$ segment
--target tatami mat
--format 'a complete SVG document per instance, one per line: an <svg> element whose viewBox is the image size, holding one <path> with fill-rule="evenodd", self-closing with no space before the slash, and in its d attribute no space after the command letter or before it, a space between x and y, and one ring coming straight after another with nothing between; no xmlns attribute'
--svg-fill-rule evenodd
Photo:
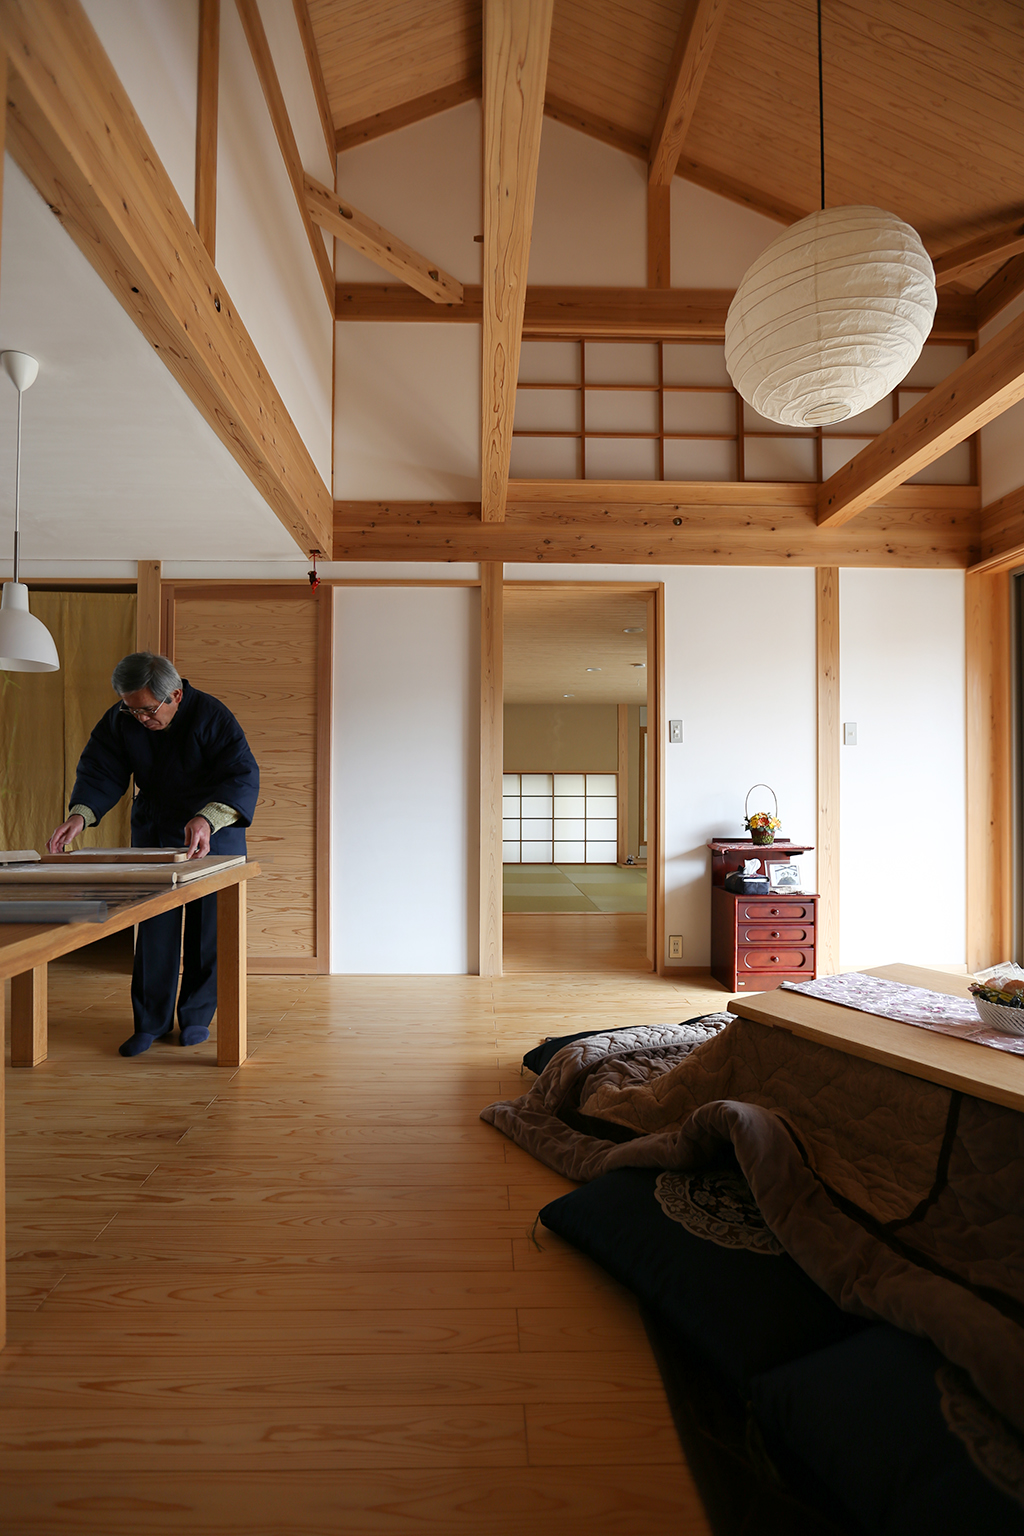
<svg viewBox="0 0 1024 1536"><path fill-rule="evenodd" d="M646 912L646 869L608 865L505 865L504 870L504 912L510 913L601 912L605 913Z"/></svg>

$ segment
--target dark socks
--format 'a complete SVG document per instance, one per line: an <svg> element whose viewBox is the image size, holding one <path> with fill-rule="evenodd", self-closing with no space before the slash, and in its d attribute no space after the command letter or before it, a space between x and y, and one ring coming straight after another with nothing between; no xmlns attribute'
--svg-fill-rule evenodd
<svg viewBox="0 0 1024 1536"><path fill-rule="evenodd" d="M155 1040L165 1036L140 1032L136 1032L119 1047L119 1054L125 1057L133 1057L148 1051ZM170 1032L165 1030L165 1034Z"/></svg>
<svg viewBox="0 0 1024 1536"><path fill-rule="evenodd" d="M193 1024L182 1027L180 1031L180 1045L187 1047L203 1043L209 1039L209 1029L203 1025Z"/></svg>

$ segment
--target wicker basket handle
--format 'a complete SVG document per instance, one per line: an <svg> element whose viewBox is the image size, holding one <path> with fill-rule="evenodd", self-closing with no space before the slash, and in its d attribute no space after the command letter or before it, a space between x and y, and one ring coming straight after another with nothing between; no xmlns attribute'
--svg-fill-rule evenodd
<svg viewBox="0 0 1024 1536"><path fill-rule="evenodd" d="M746 821L749 817L749 799L754 790L758 788L767 788L773 797L774 809L773 815L778 818L778 806L777 797L774 790L768 785L764 783L760 783L752 786L748 791L745 799L744 812L744 818Z"/></svg>

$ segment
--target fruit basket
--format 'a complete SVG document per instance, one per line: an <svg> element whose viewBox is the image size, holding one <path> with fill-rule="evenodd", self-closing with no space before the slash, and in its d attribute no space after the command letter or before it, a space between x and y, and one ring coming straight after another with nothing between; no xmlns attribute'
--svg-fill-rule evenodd
<svg viewBox="0 0 1024 1536"><path fill-rule="evenodd" d="M1015 979L996 976L988 983L972 983L970 988L980 1019L988 1028L1001 1032L1024 1036L1024 982Z"/></svg>

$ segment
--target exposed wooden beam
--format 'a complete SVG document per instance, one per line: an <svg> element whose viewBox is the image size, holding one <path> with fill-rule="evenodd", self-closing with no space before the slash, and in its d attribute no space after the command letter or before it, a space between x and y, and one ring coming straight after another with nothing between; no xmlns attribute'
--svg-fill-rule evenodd
<svg viewBox="0 0 1024 1536"><path fill-rule="evenodd" d="M967 968L970 973L1013 957L1013 749L1012 652L1009 577L1003 573L968 573L965 588L967 870Z"/></svg>
<svg viewBox="0 0 1024 1536"><path fill-rule="evenodd" d="M478 971L481 976L501 976L502 970L503 871L502 840L503 730L503 565L499 562L482 562L480 572L480 804L479 925L479 952Z"/></svg>
<svg viewBox="0 0 1024 1536"><path fill-rule="evenodd" d="M504 518L521 341L554 0L483 0L483 184L484 194L482 416L481 446L482 478L481 518L488 523Z"/></svg>
<svg viewBox="0 0 1024 1536"><path fill-rule="evenodd" d="M343 125L336 130L335 143L338 153L428 118L481 95L482 85L480 73L473 75L371 116Z"/></svg>
<svg viewBox="0 0 1024 1536"><path fill-rule="evenodd" d="M725 13L727 0L688 0L674 49L651 139L648 158L648 177L652 185L669 186L680 158L682 148Z"/></svg>
<svg viewBox="0 0 1024 1536"><path fill-rule="evenodd" d="M0 1240L6 1255L6 1157L4 1150L0 1152ZM6 1318L7 1306L6 1261L0 1265L0 1351L6 1345ZM0 123L0 234L2 234L3 183L6 142L6 112ZM6 49L0 45L0 100L7 101L8 65ZM0 1086L0 1150L5 1148L5 1092ZM6 1025L3 1015L6 1009L6 1001L0 1001L0 1020Z"/></svg>
<svg viewBox="0 0 1024 1536"><path fill-rule="evenodd" d="M816 846L817 888L819 893L817 951L818 972L823 975L835 974L839 969L840 830L840 723L839 568L834 566L816 568L816 676L817 793Z"/></svg>
<svg viewBox="0 0 1024 1536"><path fill-rule="evenodd" d="M257 0L235 0L281 153L289 178L314 260L329 303L333 309L335 284L332 260L316 225L311 218L306 198L303 167L261 17Z"/></svg>
<svg viewBox="0 0 1024 1536"><path fill-rule="evenodd" d="M723 339L727 311L734 291L723 289L667 289L528 286L523 321L523 336L592 337L676 340ZM339 320L412 321L480 323L482 319L482 288L472 284L463 288L463 305L430 303L407 287L390 284L342 283L337 286L336 315ZM945 294L941 298L929 341L965 341L977 338L973 295Z"/></svg>
<svg viewBox="0 0 1024 1536"><path fill-rule="evenodd" d="M136 634L136 650L141 651L161 652L162 592L162 562L156 561L137 561L136 599L137 603Z"/></svg>
<svg viewBox="0 0 1024 1536"><path fill-rule="evenodd" d="M1024 254L1011 259L984 284L976 295L977 318L979 328L985 325L1024 292Z"/></svg>
<svg viewBox="0 0 1024 1536"><path fill-rule="evenodd" d="M335 131L315 34L309 12L307 0L293 0L293 6L304 49L309 76L315 99L329 159L333 165L336 157Z"/></svg>
<svg viewBox="0 0 1024 1536"><path fill-rule="evenodd" d="M940 287L957 280L964 274L981 265L988 265L1001 256L1005 259L1024 252L1024 223L1019 221L991 234L968 242L933 259L936 286Z"/></svg>
<svg viewBox="0 0 1024 1536"><path fill-rule="evenodd" d="M463 286L458 280L408 246L400 239L307 174L304 179L306 205L310 217L315 223L436 304L462 304Z"/></svg>
<svg viewBox="0 0 1024 1536"><path fill-rule="evenodd" d="M647 282L650 289L666 290L671 288L671 186L649 183L647 189ZM528 288L526 301L529 305L530 293Z"/></svg>
<svg viewBox="0 0 1024 1536"><path fill-rule="evenodd" d="M217 176L220 13L220 0L200 0L199 17L195 184L195 225L212 261L216 258Z"/></svg>
<svg viewBox="0 0 1024 1536"><path fill-rule="evenodd" d="M834 527L848 521L1024 397L1024 316L1020 317L977 351L820 487L819 524Z"/></svg>
<svg viewBox="0 0 1024 1536"><path fill-rule="evenodd" d="M983 507L980 517L980 534L978 559L971 568L978 573L995 570L1007 570L1024 563L1024 485Z"/></svg>
<svg viewBox="0 0 1024 1536"><path fill-rule="evenodd" d="M475 502L336 502L333 555L337 560L536 561L575 563L632 563L965 568L974 558L979 497L975 487L902 486L848 529L821 530L815 521L816 485L806 484L687 482L511 481L504 523L482 523Z"/></svg>
<svg viewBox="0 0 1024 1536"><path fill-rule="evenodd" d="M302 549L329 547L330 497L221 280L78 0L0 0L0 40L19 70L8 83L7 144L18 164Z"/></svg>

